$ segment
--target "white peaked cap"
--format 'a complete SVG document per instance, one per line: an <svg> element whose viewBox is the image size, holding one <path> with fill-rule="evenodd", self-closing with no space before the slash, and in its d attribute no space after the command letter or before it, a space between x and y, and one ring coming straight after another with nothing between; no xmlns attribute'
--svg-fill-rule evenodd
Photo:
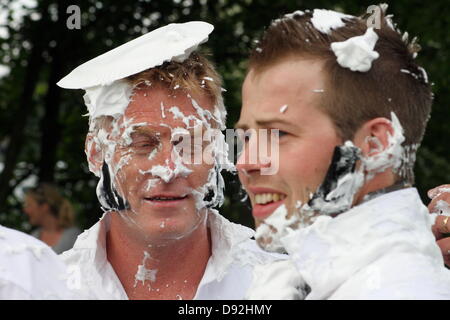
<svg viewBox="0 0 450 320"><path fill-rule="evenodd" d="M209 35L214 29L213 25L200 21L193 21L185 23L175 23L159 28L126 43L80 65L57 83L58 86L68 89L83 89L98 86L108 85L117 80L122 79L153 67L161 65L168 60L181 61L188 57L190 53L196 49L198 45L207 41Z"/></svg>

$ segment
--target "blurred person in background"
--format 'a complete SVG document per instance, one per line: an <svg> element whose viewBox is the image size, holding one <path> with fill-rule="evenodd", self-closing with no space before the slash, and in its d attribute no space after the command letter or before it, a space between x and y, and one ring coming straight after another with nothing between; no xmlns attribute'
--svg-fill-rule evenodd
<svg viewBox="0 0 450 320"><path fill-rule="evenodd" d="M29 218L30 225L39 227L32 232L32 236L42 241L52 248L58 254L71 249L80 231L74 224L75 215L71 203L61 194L56 186L48 183L42 183L36 187L26 190L25 195L24 211Z"/></svg>

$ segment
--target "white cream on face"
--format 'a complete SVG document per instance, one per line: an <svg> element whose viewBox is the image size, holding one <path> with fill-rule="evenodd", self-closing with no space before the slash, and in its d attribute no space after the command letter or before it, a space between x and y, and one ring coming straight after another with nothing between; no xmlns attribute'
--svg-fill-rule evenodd
<svg viewBox="0 0 450 320"><path fill-rule="evenodd" d="M109 85L101 86L102 85L87 88L84 96L84 100L88 110L88 114L91 120L103 116L110 116L117 117L123 114L130 101L132 93L132 86L124 80L118 80Z"/></svg>
<svg viewBox="0 0 450 320"><path fill-rule="evenodd" d="M297 222L297 218L293 215L288 219L288 212L286 206L283 204L277 208L271 215L261 222L257 229L255 234L255 238L260 246L267 251L273 252L284 253L285 250L283 245L281 244L280 239L287 235L288 229L293 227L293 225Z"/></svg>
<svg viewBox="0 0 450 320"><path fill-rule="evenodd" d="M285 113L287 111L288 105L282 105L284 106L280 107L280 113Z"/></svg>
<svg viewBox="0 0 450 320"><path fill-rule="evenodd" d="M310 196L315 199L307 203L302 203L298 200L298 206L296 206L296 212L289 217L286 208L282 205L258 227L255 237L258 243L267 251L283 252L284 248L281 240L292 230L306 227L314 223L317 218L324 215L328 216L345 211L351 208L353 203L354 197L363 185L377 174L391 168L396 174L402 165L412 166L411 158L403 144L404 140L403 129L396 115L392 111L391 116L392 119L391 124L393 131L392 135L388 133L388 146L381 151L373 155L361 156L359 157L360 164L359 168L355 170L339 177L335 184L334 188L327 193L325 198ZM343 146L350 151L354 146L352 142L348 141Z"/></svg>
<svg viewBox="0 0 450 320"><path fill-rule="evenodd" d="M437 213L446 215L450 215L450 207L448 203L446 201L442 200L438 200L436 204L435 209L434 211Z"/></svg>
<svg viewBox="0 0 450 320"><path fill-rule="evenodd" d="M147 158L150 164L159 163L149 168L145 168L145 160L134 161L137 154L125 147L132 142L132 136L138 126L169 127L165 124L151 123L133 123L134 119L124 119L125 110L133 99L132 94L133 88L123 80L130 76L163 64L168 61L184 62L199 45L207 40L214 26L204 22L189 22L181 24L170 24L127 43L81 65L60 81L58 85L65 88L86 89L85 100L89 113L90 129L95 129L98 122L108 116L112 117L111 122L104 126L92 140L89 140L86 147L90 170L96 174L100 179L97 189L97 195L104 210L117 209L109 207L109 196L113 197L116 202L120 200L119 196L126 201L134 190L121 190L120 185L125 179L132 179L137 183L130 188L143 188L148 193L154 188L175 177L188 177L194 169L187 168L178 153L174 153L172 159L176 167L170 167L167 161L161 160L161 144L150 152ZM201 225L205 226L207 207L221 204L223 184L220 171L231 166L220 162L221 157L226 154L227 150L220 150L221 145L212 140L214 164L208 175L206 183L195 190L186 190L196 195L195 205L199 219L185 235L180 235L177 239L183 238ZM189 130L193 120L194 126L201 125L211 129L211 121L219 121L214 127L224 128L226 116L222 98L218 97L217 103L212 114L193 101L193 106L198 116L186 117L174 105L171 113L161 101L161 118L176 116L181 118ZM155 281L157 270L145 269L146 260L150 258L147 252L144 252L144 258L135 275L136 282ZM119 209L122 218L133 227L142 229L137 220L139 213L135 208ZM209 201L204 201L205 195L212 187L215 196ZM108 187L115 192L111 195L107 194L102 186L109 179ZM102 161L109 167L99 167L98 163ZM96 156L97 161L89 161L90 156ZM205 77L202 82L214 80L211 78ZM142 177L143 184L137 184ZM218 181L222 182L221 186L216 185ZM152 84L146 80L147 86Z"/></svg>

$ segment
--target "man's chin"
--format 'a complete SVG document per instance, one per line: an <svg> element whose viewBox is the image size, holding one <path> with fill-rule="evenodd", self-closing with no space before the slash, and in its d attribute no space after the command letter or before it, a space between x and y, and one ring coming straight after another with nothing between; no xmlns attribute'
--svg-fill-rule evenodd
<svg viewBox="0 0 450 320"><path fill-rule="evenodd" d="M174 216L166 218L156 217L154 216L150 218L148 216L136 218L130 226L135 230L135 232L140 234L140 237L145 239L150 243L164 243L164 242L180 240L190 236L195 230L203 225L200 217L194 221L192 219L186 220L186 216Z"/></svg>
<svg viewBox="0 0 450 320"><path fill-rule="evenodd" d="M282 205L283 205L285 201L283 200L279 200L281 201L273 202L268 204L262 205L258 204L254 204L252 208L252 214L255 220L255 224L259 224L262 221L266 219L273 214L276 210L278 208Z"/></svg>

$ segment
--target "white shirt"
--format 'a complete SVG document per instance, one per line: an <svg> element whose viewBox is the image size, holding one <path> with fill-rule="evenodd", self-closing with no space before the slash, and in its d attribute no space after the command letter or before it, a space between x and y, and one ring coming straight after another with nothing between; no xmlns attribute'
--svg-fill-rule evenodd
<svg viewBox="0 0 450 320"><path fill-rule="evenodd" d="M442 255L430 228L435 220L422 203L416 189L410 188L385 194L363 203L334 218L327 216L320 217L310 226L293 232L282 240L300 275L312 289L306 299L450 299L450 271L445 268Z"/></svg>
<svg viewBox="0 0 450 320"><path fill-rule="evenodd" d="M285 259L284 255L268 253L260 249L254 240L249 239L255 234L252 229L231 222L213 210L208 215L208 226L211 232L212 254L208 262L203 276L193 299L206 300L227 299L225 300L243 299L252 279L253 268L257 265L266 264L276 260ZM125 291L113 268L107 259L106 246L106 234L111 213L107 213L100 221L80 235L72 249L63 253L62 257L70 269L79 269L80 279L79 294L90 299L128 299Z"/></svg>
<svg viewBox="0 0 450 320"><path fill-rule="evenodd" d="M70 299L74 297L68 287L70 278L63 263L57 255L44 243L28 235L21 232L0 226L0 299L10 300L23 299Z"/></svg>

